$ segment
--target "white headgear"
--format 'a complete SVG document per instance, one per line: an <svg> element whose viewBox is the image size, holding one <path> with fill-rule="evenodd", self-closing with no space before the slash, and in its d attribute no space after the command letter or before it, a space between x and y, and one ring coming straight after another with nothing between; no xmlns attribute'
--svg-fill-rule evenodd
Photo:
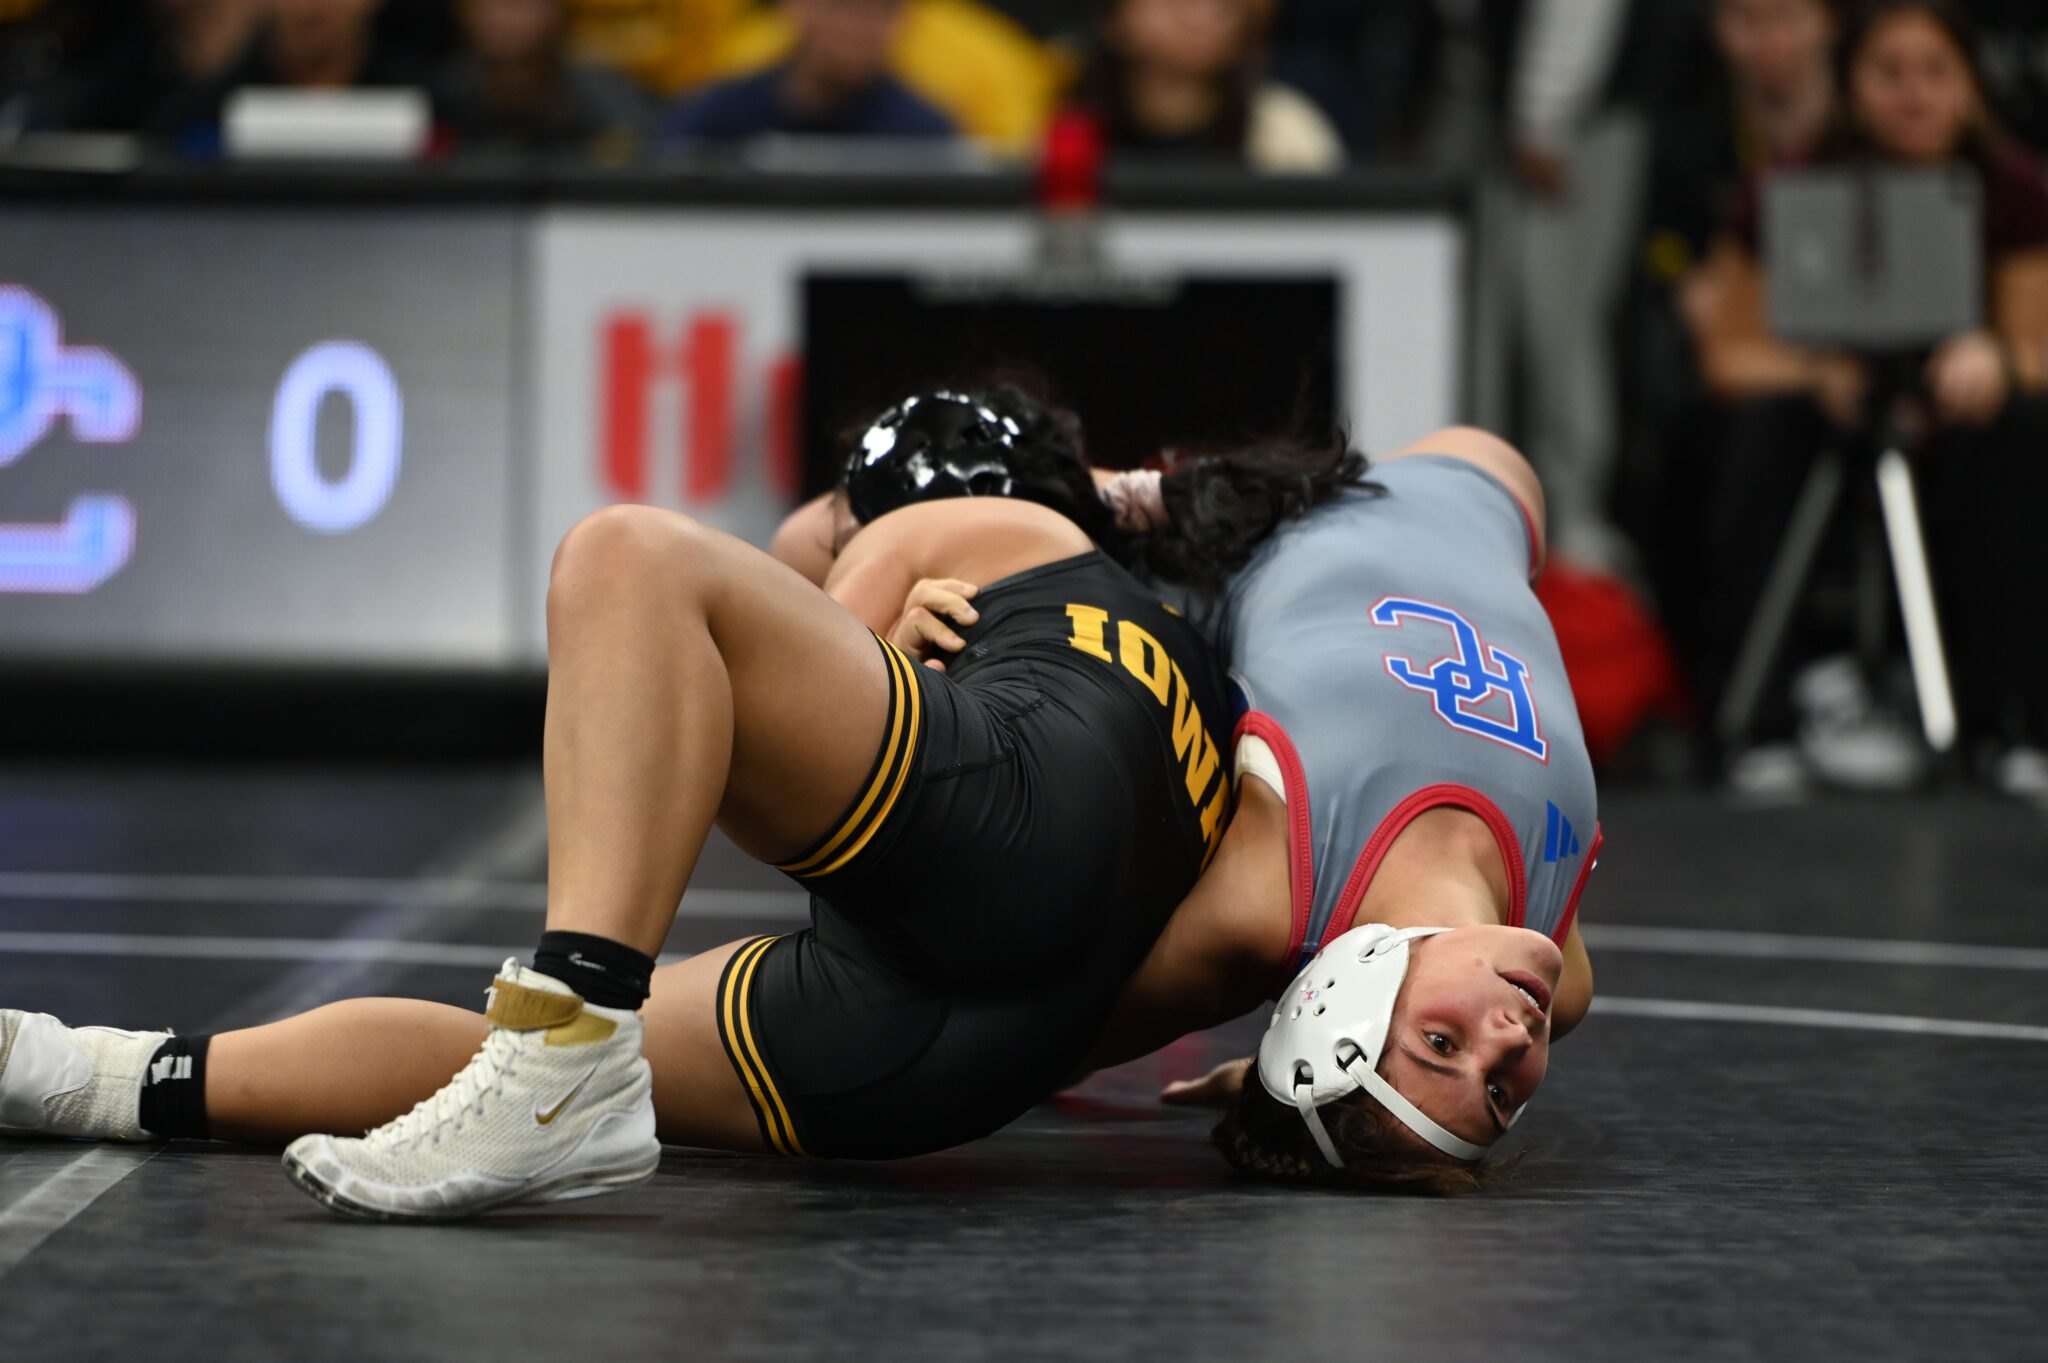
<svg viewBox="0 0 2048 1363"><path fill-rule="evenodd" d="M1281 996L1259 1050L1257 1068L1262 1085L1274 1099L1296 1105L1325 1158L1336 1168L1344 1164L1316 1109L1362 1088L1412 1131L1440 1151L1469 1162L1482 1158L1488 1147L1461 1140L1424 1114L1376 1071L1388 1040L1395 1003L1408 966L1410 941L1453 930L1447 927L1396 929L1384 924L1368 924L1350 929L1318 953Z"/></svg>

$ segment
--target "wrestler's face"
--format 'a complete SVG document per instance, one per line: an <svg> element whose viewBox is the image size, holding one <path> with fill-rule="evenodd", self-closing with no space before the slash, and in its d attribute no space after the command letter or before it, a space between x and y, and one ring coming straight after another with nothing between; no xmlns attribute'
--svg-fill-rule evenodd
<svg viewBox="0 0 2048 1363"><path fill-rule="evenodd" d="M1474 1144L1491 1144L1544 1079L1548 1064L1551 1008L1564 963L1560 949L1541 933L1521 928L1476 925L1411 941L1407 968L1378 1071L1423 1112L1452 1133Z"/></svg>

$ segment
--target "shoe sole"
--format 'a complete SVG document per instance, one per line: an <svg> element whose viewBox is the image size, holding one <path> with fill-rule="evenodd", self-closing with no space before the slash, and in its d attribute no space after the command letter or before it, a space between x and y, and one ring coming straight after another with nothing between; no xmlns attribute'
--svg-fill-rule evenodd
<svg viewBox="0 0 2048 1363"><path fill-rule="evenodd" d="M356 1220L379 1223L442 1223L466 1220L481 1213L515 1205L569 1200L619 1191L650 1180L659 1167L660 1153L658 1148L645 1159L631 1165L574 1171L516 1189L460 1210L434 1211L405 1211L373 1207L345 1197L321 1181L288 1152L282 1159L287 1175L298 1188L335 1213Z"/></svg>

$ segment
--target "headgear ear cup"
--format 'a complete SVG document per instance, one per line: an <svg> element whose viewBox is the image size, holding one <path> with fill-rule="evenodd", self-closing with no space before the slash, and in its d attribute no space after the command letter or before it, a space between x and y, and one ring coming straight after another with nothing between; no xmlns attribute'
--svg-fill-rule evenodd
<svg viewBox="0 0 2048 1363"><path fill-rule="evenodd" d="M1336 1168L1343 1163L1319 1115L1320 1106L1363 1089L1412 1131L1437 1149L1465 1161L1481 1159L1488 1147L1470 1143L1439 1126L1375 1071L1387 1043L1395 1003L1407 971L1410 942L1452 930L1444 927L1397 929L1385 924L1365 924L1347 932L1321 950L1281 996L1260 1046L1257 1067L1261 1082L1271 1097L1297 1107L1324 1157Z"/></svg>

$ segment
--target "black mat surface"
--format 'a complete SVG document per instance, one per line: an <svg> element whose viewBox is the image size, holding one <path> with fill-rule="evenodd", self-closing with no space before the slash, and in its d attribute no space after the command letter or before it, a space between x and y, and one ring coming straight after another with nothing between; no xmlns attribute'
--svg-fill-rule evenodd
<svg viewBox="0 0 2048 1363"><path fill-rule="evenodd" d="M620 1197L430 1229L368 1227L329 1218L287 1185L271 1152L195 1144L124 1148L0 1141L0 1360L879 1359L1614 1359L2014 1359L2048 1358L2048 1180L2039 1151L2048 1114L2048 826L2039 811L1966 796L1739 811L1708 795L1619 793L1605 799L1608 850L1584 908L1603 1003L1557 1054L1549 1083L1512 1139L1530 1147L1515 1181L1496 1193L1455 1202L1346 1198L1238 1182L1205 1146L1208 1117L1155 1104L1158 1084L1250 1047L1254 1019L1098 1077L978 1146L895 1166L823 1165L672 1150L652 1186ZM54 767L0 773L0 1002L84 1021L217 1030L364 991L475 1003L495 956L529 948L540 922L539 782L529 768L309 772ZM783 881L715 846L669 945L683 952L789 921L802 907Z"/></svg>

